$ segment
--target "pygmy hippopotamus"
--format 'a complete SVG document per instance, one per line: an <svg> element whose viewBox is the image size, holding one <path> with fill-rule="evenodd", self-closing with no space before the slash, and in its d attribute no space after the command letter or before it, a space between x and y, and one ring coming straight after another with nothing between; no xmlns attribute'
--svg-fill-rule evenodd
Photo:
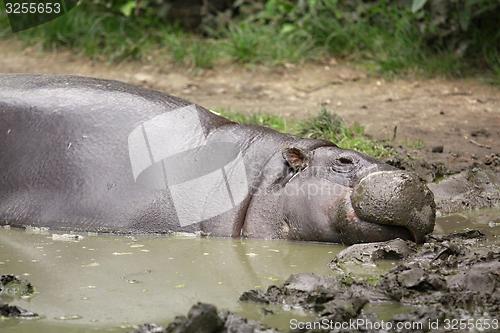
<svg viewBox="0 0 500 333"><path fill-rule="evenodd" d="M396 169L360 153L342 149L328 141L298 138L263 127L242 125L224 118L200 106L173 96L115 81L73 76L33 75L0 75L0 223L21 226L48 227L55 230L130 233L202 232L215 236L353 243L383 241L399 237L420 242L434 227L435 205L432 193L416 175Z"/></svg>

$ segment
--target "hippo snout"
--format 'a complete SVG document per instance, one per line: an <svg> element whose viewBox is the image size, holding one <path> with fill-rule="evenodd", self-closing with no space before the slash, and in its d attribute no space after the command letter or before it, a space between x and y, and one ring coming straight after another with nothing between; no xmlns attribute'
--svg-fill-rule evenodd
<svg viewBox="0 0 500 333"><path fill-rule="evenodd" d="M415 242L422 243L425 235L432 232L434 228L436 209L433 195L424 182L419 179L416 175L402 171L378 171L370 174L361 179L357 185L355 186L351 195L351 201L356 215L361 219L367 222L375 223L385 225L402 226L409 230L413 237Z"/></svg>

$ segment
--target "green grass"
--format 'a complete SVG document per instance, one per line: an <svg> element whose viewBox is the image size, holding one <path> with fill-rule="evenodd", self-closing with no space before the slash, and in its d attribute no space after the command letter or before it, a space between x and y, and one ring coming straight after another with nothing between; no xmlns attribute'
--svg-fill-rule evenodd
<svg viewBox="0 0 500 333"><path fill-rule="evenodd" d="M227 118L242 124L256 125L269 127L283 133L288 133L306 138L323 139L330 141L345 149L352 149L376 158L382 158L390 156L393 154L392 150L384 146L383 143L373 140L366 135L362 126L356 124L349 126L337 115L323 109L315 116L304 120L298 120L288 119L279 116L261 113L257 114L246 114L217 108L216 112Z"/></svg>
<svg viewBox="0 0 500 333"><path fill-rule="evenodd" d="M262 10L238 19L209 32L205 36L184 32L177 27L167 23L152 10L137 17L131 12L125 15L122 11L97 5L98 1L85 2L64 16L46 24L13 35L8 32L8 24L5 16L0 16L0 38L19 38L29 44L38 43L47 49L67 48L91 58L110 61L145 60L152 53L160 63L164 57L184 66L203 68L209 68L229 62L273 65L325 59L334 57L363 64L368 70L388 76L415 73L433 76L460 76L479 73L488 77L490 82L500 84L500 34L494 24L485 24L484 33L479 28L470 30L465 41L470 47L464 56L444 43L451 38L438 35L442 27L432 27L423 17L426 12L412 13L409 6L397 5L389 1L370 2L326 0L301 1L302 5L286 0L268 0ZM492 11L491 23L497 18Z"/></svg>
<svg viewBox="0 0 500 333"><path fill-rule="evenodd" d="M214 111L233 121L243 124L252 125L265 126L281 132L286 133L290 132L292 129L285 118L275 115L261 113L253 114L249 114L231 111L224 109L217 109Z"/></svg>
<svg viewBox="0 0 500 333"><path fill-rule="evenodd" d="M403 141L403 146L407 147L407 148L420 150L424 148L425 148L425 144L422 140L418 139L413 140L407 139Z"/></svg>
<svg viewBox="0 0 500 333"><path fill-rule="evenodd" d="M278 33L274 27L247 22L241 22L229 26L227 31L224 36L227 41L226 51L232 60L242 63L260 63L273 65L291 62L295 63L304 60L313 58L313 45L305 41L294 40L294 37Z"/></svg>
<svg viewBox="0 0 500 333"><path fill-rule="evenodd" d="M9 32L8 23L6 16L0 16L0 38L17 38L28 44L38 44L47 50L62 49L69 49L90 58L112 62L145 60L153 53L157 56L168 58L177 63L187 66L201 68L212 68L221 56L221 42L186 33L176 26L166 25L158 20L133 19L114 13L93 12L89 6L81 5L76 9L71 11L67 14L43 25L13 34Z"/></svg>

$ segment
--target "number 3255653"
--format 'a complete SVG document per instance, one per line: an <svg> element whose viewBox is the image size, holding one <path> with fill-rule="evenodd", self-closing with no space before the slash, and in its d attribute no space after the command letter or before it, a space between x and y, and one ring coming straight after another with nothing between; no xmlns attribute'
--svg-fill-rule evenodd
<svg viewBox="0 0 500 333"><path fill-rule="evenodd" d="M44 3L32 2L24 2L20 3L5 3L6 9L6 14L57 14L61 13L61 4L56 2L52 3L48 2Z"/></svg>

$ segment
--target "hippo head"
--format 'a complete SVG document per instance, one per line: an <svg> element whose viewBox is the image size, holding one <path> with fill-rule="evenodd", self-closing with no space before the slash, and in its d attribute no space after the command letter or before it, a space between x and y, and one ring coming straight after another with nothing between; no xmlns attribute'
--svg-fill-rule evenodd
<svg viewBox="0 0 500 333"><path fill-rule="evenodd" d="M335 146L324 146L308 151L297 148L287 148L283 150L283 157L290 170L284 188L284 197L283 201L286 227L289 239L335 242L341 242L347 244L383 241L399 237L421 243L425 235L433 231L435 219L435 206L433 194L415 174L399 170L360 153L341 149Z"/></svg>

